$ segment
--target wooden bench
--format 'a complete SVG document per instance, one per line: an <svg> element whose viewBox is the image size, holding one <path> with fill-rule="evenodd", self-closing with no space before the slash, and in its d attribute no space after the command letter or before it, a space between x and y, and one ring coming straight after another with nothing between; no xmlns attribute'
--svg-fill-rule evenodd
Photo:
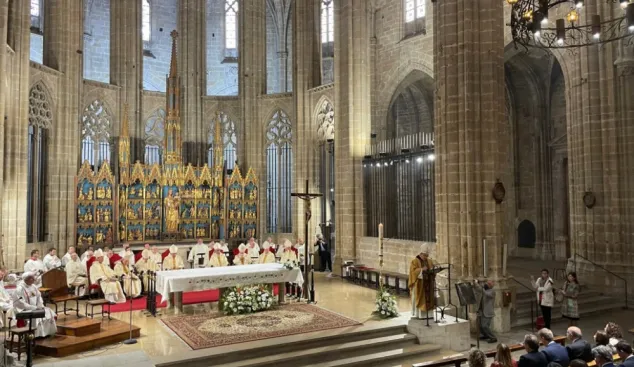
<svg viewBox="0 0 634 367"><path fill-rule="evenodd" d="M49 298L48 302L55 306L55 313L57 314L59 313L58 308L58 303L63 303L63 311L64 315L68 315L67 311L75 311L78 318L82 316L79 313L79 297L71 294L65 294L67 295L53 296ZM75 308L71 308L67 307L68 302L72 302L75 301Z"/></svg>
<svg viewBox="0 0 634 367"><path fill-rule="evenodd" d="M85 312L86 316L91 316L89 317L94 318L94 307L101 307L101 315L103 319L105 313L108 315L108 319L111 320L111 310L110 312L111 303L108 301L104 299L99 299L95 300L88 300L85 305ZM91 311L92 312L88 313L88 309L89 305L91 307ZM107 310L105 309L106 307L107 305Z"/></svg>

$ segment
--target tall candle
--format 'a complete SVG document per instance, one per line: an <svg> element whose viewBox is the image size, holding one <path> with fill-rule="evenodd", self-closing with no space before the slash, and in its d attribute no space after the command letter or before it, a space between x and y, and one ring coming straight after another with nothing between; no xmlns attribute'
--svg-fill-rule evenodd
<svg viewBox="0 0 634 367"><path fill-rule="evenodd" d="M383 252L383 224L381 223L378 228L379 238L378 240L379 244L379 252L380 264L382 267L383 260L382 262Z"/></svg>

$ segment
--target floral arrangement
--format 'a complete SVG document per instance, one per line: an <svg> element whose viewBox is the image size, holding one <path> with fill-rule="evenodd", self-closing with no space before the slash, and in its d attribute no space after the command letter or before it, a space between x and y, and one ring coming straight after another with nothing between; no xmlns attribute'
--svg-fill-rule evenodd
<svg viewBox="0 0 634 367"><path fill-rule="evenodd" d="M392 295L384 286L377 290L377 295L375 303L376 307L374 314L375 314L382 318L390 318L399 316L397 304L396 296Z"/></svg>
<svg viewBox="0 0 634 367"><path fill-rule="evenodd" d="M225 291L221 303L223 312L228 315L241 314L248 314L263 311L271 308L273 303L273 296L266 288L259 286L251 286L247 287L233 287Z"/></svg>
<svg viewBox="0 0 634 367"><path fill-rule="evenodd" d="M284 263L284 267L288 270L290 270L295 269L300 267L300 265L298 261L291 260Z"/></svg>

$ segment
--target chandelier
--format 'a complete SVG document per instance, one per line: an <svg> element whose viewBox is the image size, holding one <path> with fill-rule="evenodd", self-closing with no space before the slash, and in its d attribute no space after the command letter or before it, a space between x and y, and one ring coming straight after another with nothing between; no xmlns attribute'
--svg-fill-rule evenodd
<svg viewBox="0 0 634 367"><path fill-rule="evenodd" d="M512 7L510 23L514 43L529 47L554 48L575 48L611 42L623 39L630 43L634 43L634 0L607 0L614 3L618 2L622 11L618 11L613 18L603 20L599 14L585 14L585 23L581 25L580 18L581 14L584 10L584 0L506 0ZM570 8L565 18L555 19L549 18L549 14L553 15L562 9L554 9L568 5ZM601 3L606 0L594 0Z"/></svg>

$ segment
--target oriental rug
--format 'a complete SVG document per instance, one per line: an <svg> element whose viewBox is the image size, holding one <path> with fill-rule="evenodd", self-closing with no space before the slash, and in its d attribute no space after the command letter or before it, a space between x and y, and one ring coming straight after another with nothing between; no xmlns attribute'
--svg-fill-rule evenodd
<svg viewBox="0 0 634 367"><path fill-rule="evenodd" d="M303 304L290 304L278 307L274 309L253 314L228 316L218 312L196 315L180 315L161 319L162 322L194 350L265 339L359 325L359 322L313 305Z"/></svg>

